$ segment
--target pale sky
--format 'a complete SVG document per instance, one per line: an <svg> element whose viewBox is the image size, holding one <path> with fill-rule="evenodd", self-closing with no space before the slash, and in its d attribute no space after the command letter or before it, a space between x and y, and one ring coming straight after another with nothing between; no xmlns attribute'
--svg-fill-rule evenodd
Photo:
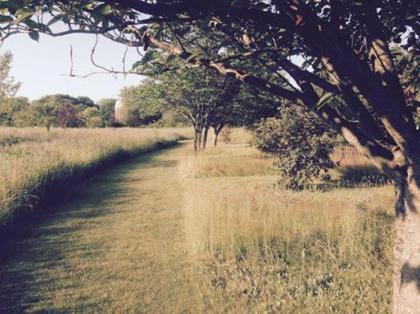
<svg viewBox="0 0 420 314"><path fill-rule="evenodd" d="M95 41L95 35L77 34L54 38L42 35L39 42L33 41L25 33L8 38L0 48L0 52L11 51L13 55L12 74L22 85L18 95L27 97L32 100L48 94L62 93L74 96L87 96L95 100L103 98L116 98L122 87L136 85L141 81L142 77L137 75L130 75L126 77L120 75L116 78L109 74L100 74L84 78L74 78L69 76L71 66L70 57L70 46L73 45L73 52L74 74L83 75L100 70L93 66L90 60L90 53ZM125 49L123 45L111 41L100 36L94 60L101 65L118 70L122 70L122 61ZM128 70L139 57L135 50L131 49L127 56L126 63Z"/></svg>

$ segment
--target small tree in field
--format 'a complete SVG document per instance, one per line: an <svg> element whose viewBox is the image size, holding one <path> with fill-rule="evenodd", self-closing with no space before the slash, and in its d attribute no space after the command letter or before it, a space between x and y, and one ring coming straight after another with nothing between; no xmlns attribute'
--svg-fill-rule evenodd
<svg viewBox="0 0 420 314"><path fill-rule="evenodd" d="M81 112L81 119L84 125L84 126L92 128L101 128L105 126L104 124L104 120L102 118L101 112L98 108L94 107L89 107L87 108Z"/></svg>
<svg viewBox="0 0 420 314"><path fill-rule="evenodd" d="M13 59L13 55L9 52L0 55L0 125L4 125L11 126L13 123L13 115L18 111L22 109L22 103L21 99L13 99L17 92L20 87L20 83L15 82L14 78L10 74L11 66Z"/></svg>
<svg viewBox="0 0 420 314"><path fill-rule="evenodd" d="M334 166L332 161L329 156L333 149L333 139L329 134L327 126L314 114L309 113L299 106L288 106L281 109L278 117L265 119L258 125L255 131L256 146L263 151L274 155L277 158L275 164L278 168L282 177L279 183L287 188L295 190L301 190L321 174L326 172Z"/></svg>
<svg viewBox="0 0 420 314"><path fill-rule="evenodd" d="M161 102L158 96L158 92L152 80L147 80L144 82L136 86L126 87L121 90L120 95L122 110L125 114L125 118L123 122L130 126L144 126L157 122L162 116Z"/></svg>
<svg viewBox="0 0 420 314"><path fill-rule="evenodd" d="M98 108L99 106L99 111L105 127L111 127L114 125L115 121L115 111L116 99L110 98L100 99L96 104Z"/></svg>

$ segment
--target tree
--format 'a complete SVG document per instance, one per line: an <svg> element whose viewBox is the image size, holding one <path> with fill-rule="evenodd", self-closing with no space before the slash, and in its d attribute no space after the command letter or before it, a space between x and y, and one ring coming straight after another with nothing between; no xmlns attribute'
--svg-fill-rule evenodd
<svg viewBox="0 0 420 314"><path fill-rule="evenodd" d="M10 74L13 57L9 51L5 53L0 55L0 125L12 126L13 122L13 116L15 112L19 111L22 104L21 99L12 99L16 94L20 87L20 83L15 82L14 78Z"/></svg>
<svg viewBox="0 0 420 314"><path fill-rule="evenodd" d="M15 126L17 121L18 120L21 112L25 110L29 105L29 100L25 97L5 97L1 99L0 108L0 125L11 126Z"/></svg>
<svg viewBox="0 0 420 314"><path fill-rule="evenodd" d="M192 123L195 132L194 143L194 151L199 152L206 149L209 128L213 126L218 134L227 123L234 107L233 102L239 91L239 86L236 81L228 77L222 78L214 72L206 69L190 69L180 68L175 71L169 71L159 76L159 81L150 81L146 88L150 91L155 90L160 92L154 94L154 101L159 103L161 107L167 110L172 110L182 115Z"/></svg>
<svg viewBox="0 0 420 314"><path fill-rule="evenodd" d="M106 98L98 101L96 104L99 108L100 114L103 121L105 127L110 127L114 126L115 120L115 111L116 99L110 98Z"/></svg>
<svg viewBox="0 0 420 314"><path fill-rule="evenodd" d="M409 108L413 113L416 124L418 131L420 128L420 92L419 94L420 86L420 56L416 50L412 49L409 51L407 51L398 46L395 45L391 47L395 63L397 68L398 74L407 102Z"/></svg>
<svg viewBox="0 0 420 314"><path fill-rule="evenodd" d="M330 158L334 145L334 139L331 133L323 121L313 113L305 111L301 106L296 105L292 106L290 104L285 106L281 107L278 117L265 119L258 126L255 130L256 145L260 149L265 152L272 154L276 157L276 165L282 176L280 183L287 188L295 190L301 190L313 182L313 179L318 178L320 174L325 173L335 165Z"/></svg>
<svg viewBox="0 0 420 314"><path fill-rule="evenodd" d="M75 128L84 126L83 119L82 119L80 110L76 107L69 101L62 101L56 105L55 112L55 120L54 122L55 126L63 128Z"/></svg>
<svg viewBox="0 0 420 314"><path fill-rule="evenodd" d="M160 100L156 94L156 89L151 80L145 83L135 86L123 88L120 93L121 105L127 113L126 120L132 120L134 125L132 126L147 125L157 122L162 116L162 109Z"/></svg>
<svg viewBox="0 0 420 314"><path fill-rule="evenodd" d="M32 102L25 112L24 117L28 126L45 126L48 132L54 124L56 119L56 114L57 104L50 98L46 97L39 100Z"/></svg>
<svg viewBox="0 0 420 314"><path fill-rule="evenodd" d="M76 98L68 95L55 94L57 95L48 95L32 102L30 106L27 108L28 112L27 119L30 125L43 125L49 130L51 126L66 128L80 127L84 126L81 114L82 110L87 107Z"/></svg>
<svg viewBox="0 0 420 314"><path fill-rule="evenodd" d="M11 52L6 52L0 55L0 99L10 98L15 96L20 87L21 84L15 81L13 77L10 75L11 67L13 59Z"/></svg>
<svg viewBox="0 0 420 314"><path fill-rule="evenodd" d="M84 126L92 128L100 128L105 126L102 117L101 111L95 107L89 107L84 110L83 110L81 114L83 123L84 123Z"/></svg>
<svg viewBox="0 0 420 314"><path fill-rule="evenodd" d="M66 96L70 98L71 102L76 104L84 108L91 107L95 107L95 105L94 101L90 98L86 96L81 96L74 98L70 96Z"/></svg>

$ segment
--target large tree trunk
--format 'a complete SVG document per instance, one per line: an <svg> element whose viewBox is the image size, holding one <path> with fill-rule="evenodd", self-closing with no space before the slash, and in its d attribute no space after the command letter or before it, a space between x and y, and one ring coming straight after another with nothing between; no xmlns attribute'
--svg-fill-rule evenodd
<svg viewBox="0 0 420 314"><path fill-rule="evenodd" d="M200 128L197 133L196 135L197 139L197 145L198 151L197 151L198 153L201 152L202 144L202 128Z"/></svg>
<svg viewBox="0 0 420 314"><path fill-rule="evenodd" d="M198 154L200 150L200 145L201 131L196 127L194 127L194 154Z"/></svg>
<svg viewBox="0 0 420 314"><path fill-rule="evenodd" d="M419 287L420 283L420 190L420 158L416 158L415 162L398 173L396 181L396 206L397 214L403 218L396 221L396 229L397 235L394 253L395 257L394 298L393 302L394 306L394 313L415 313L420 307Z"/></svg>
<svg viewBox="0 0 420 314"><path fill-rule="evenodd" d="M395 208L398 216L402 216L404 218L411 214L418 214L420 210L420 164L418 159L415 164L407 167L400 171L399 172L396 179L396 204Z"/></svg>
<svg viewBox="0 0 420 314"><path fill-rule="evenodd" d="M218 138L220 133L224 126L223 123L222 125L216 126L214 128L214 135L215 135L213 144L214 144L215 148L217 146L218 142Z"/></svg>
<svg viewBox="0 0 420 314"><path fill-rule="evenodd" d="M214 140L213 144L215 148L216 147L218 143L218 137L220 133L220 132L215 129L214 131L215 137L214 135Z"/></svg>
<svg viewBox="0 0 420 314"><path fill-rule="evenodd" d="M203 152L206 149L208 137L208 133L210 126L205 126L203 135L202 150Z"/></svg>

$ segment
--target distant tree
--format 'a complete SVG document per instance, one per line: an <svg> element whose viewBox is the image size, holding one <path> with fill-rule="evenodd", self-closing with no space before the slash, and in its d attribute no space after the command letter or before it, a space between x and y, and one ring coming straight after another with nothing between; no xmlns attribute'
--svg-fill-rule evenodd
<svg viewBox="0 0 420 314"><path fill-rule="evenodd" d="M0 55L0 100L6 98L14 97L19 89L21 84L15 81L13 77L10 75L11 67L13 59L11 52L6 52Z"/></svg>
<svg viewBox="0 0 420 314"><path fill-rule="evenodd" d="M85 127L96 128L100 128L105 126L105 124L100 110L95 107L89 107L82 111L81 116Z"/></svg>
<svg viewBox="0 0 420 314"><path fill-rule="evenodd" d="M125 126L130 127L137 127L141 125L140 120L139 109L136 107L131 107L123 105L121 105L121 106L118 110L118 122Z"/></svg>
<svg viewBox="0 0 420 314"><path fill-rule="evenodd" d="M214 140L213 145L217 146L219 134L226 125L239 125L239 118L238 114L240 110L238 110L241 106L246 107L246 103L240 103L238 95L240 94L241 84L232 78L222 78L223 85L221 85L216 97L214 106L210 108L206 122L205 120L203 139L203 149L206 148L208 133L210 127L212 127L214 131Z"/></svg>
<svg viewBox="0 0 420 314"><path fill-rule="evenodd" d="M16 94L20 87L20 83L15 82L14 78L10 74L13 57L9 51L5 53L0 55L0 125L12 126L13 122L13 117L14 113L20 110L21 101L12 99Z"/></svg>
<svg viewBox="0 0 420 314"><path fill-rule="evenodd" d="M28 98L24 97L5 97L1 99L0 108L0 125L11 126L16 126L16 122L20 115L20 113L27 109L29 102Z"/></svg>
<svg viewBox="0 0 420 314"><path fill-rule="evenodd" d="M55 118L54 122L55 126L63 128L74 128L83 127L84 125L83 119L79 107L78 109L75 105L68 101L63 101L58 103L55 110Z"/></svg>
<svg viewBox="0 0 420 314"><path fill-rule="evenodd" d="M49 130L52 126L65 128L70 127L83 127L84 125L81 115L82 109L85 108L78 99L68 95L57 94L55 95L48 95L32 102L28 109L28 115L30 116L29 123L33 125L43 125Z"/></svg>
<svg viewBox="0 0 420 314"><path fill-rule="evenodd" d="M103 121L105 127L111 127L114 125L115 121L115 111L116 99L110 98L106 98L98 101L96 104L99 109L102 121Z"/></svg>
<svg viewBox="0 0 420 314"><path fill-rule="evenodd" d="M120 93L121 105L125 113L126 111L126 124L131 126L148 125L157 122L162 116L162 103L159 97L157 87L150 78L143 83L136 86L123 88Z"/></svg>
<svg viewBox="0 0 420 314"><path fill-rule="evenodd" d="M24 116L27 124L30 126L42 126L46 127L47 131L49 131L51 127L55 125L56 121L56 116L57 104L54 99L47 96L36 101L33 101L27 109Z"/></svg>
<svg viewBox="0 0 420 314"><path fill-rule="evenodd" d="M196 153L206 148L208 132L211 127L221 128L227 124L230 114L234 107L234 99L237 95L239 91L239 84L231 78L227 77L222 77L213 71L202 69L190 69L180 68L175 71L169 71L159 76L158 81L149 83L153 85L153 89L161 91L157 95L161 104L165 109L174 111L183 116L190 121L195 130L194 147Z"/></svg>
<svg viewBox="0 0 420 314"><path fill-rule="evenodd" d="M180 114L175 111L169 111L171 110L167 111L163 111L161 119L157 121L155 125L161 127L183 127L188 126L190 125L190 121Z"/></svg>
<svg viewBox="0 0 420 314"><path fill-rule="evenodd" d="M90 98L86 96L80 96L75 98L76 102L75 103L83 107L83 108L88 107L93 107L95 106L95 102Z"/></svg>

